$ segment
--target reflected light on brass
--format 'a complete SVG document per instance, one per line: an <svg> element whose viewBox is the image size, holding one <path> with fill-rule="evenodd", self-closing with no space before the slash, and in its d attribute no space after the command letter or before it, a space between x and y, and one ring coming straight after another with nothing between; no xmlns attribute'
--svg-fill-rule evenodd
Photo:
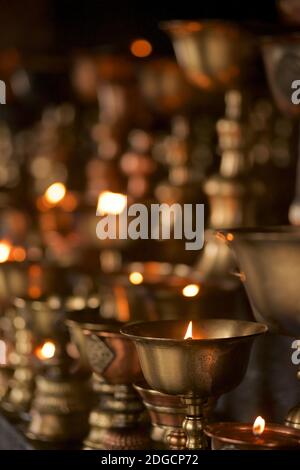
<svg viewBox="0 0 300 470"><path fill-rule="evenodd" d="M59 182L56 182L49 186L45 192L44 196L45 196L46 201L51 204L56 204L63 200L66 194L66 188L64 184Z"/></svg>
<svg viewBox="0 0 300 470"><path fill-rule="evenodd" d="M185 72L187 76L195 85L204 90L215 90L224 88L228 89L241 82L241 75L245 75L244 70L248 70L248 66L252 63L255 51L252 37L247 33L233 24L224 21L212 20L204 21L171 21L162 24L162 28L171 36L177 60L179 64Z"/></svg>
<svg viewBox="0 0 300 470"><path fill-rule="evenodd" d="M226 238L236 257L237 263L241 273L243 282L255 317L258 321L264 321L273 331L290 336L294 338L300 337L300 313L299 309L300 293L298 282L300 275L300 228L291 226L268 227L223 229L219 231ZM286 425L300 429L300 402L289 411L285 421ZM229 235L233 235L232 240L227 239ZM300 368L296 377L300 378Z"/></svg>
<svg viewBox="0 0 300 470"><path fill-rule="evenodd" d="M200 289L199 285L195 284L188 284L182 289L182 293L184 297L194 297L198 294Z"/></svg>
<svg viewBox="0 0 300 470"><path fill-rule="evenodd" d="M121 214L124 210L126 206L127 202L127 196L120 193L116 193L108 191L104 191L99 195L97 207L97 215L105 215L109 214L116 215Z"/></svg>

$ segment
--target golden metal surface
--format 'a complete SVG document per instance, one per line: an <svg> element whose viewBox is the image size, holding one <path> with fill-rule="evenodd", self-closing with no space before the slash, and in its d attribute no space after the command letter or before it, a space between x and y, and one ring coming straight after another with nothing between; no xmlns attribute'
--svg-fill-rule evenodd
<svg viewBox="0 0 300 470"><path fill-rule="evenodd" d="M262 39L262 53L267 77L272 94L277 105L280 111L292 117L299 117L300 112L299 107L292 102L291 96L293 91L291 87L292 83L295 79L295 68L297 68L300 55L300 37L299 33L285 33L287 34L268 36Z"/></svg>
<svg viewBox="0 0 300 470"><path fill-rule="evenodd" d="M82 310L69 311L67 314L67 318L65 322L69 330L72 341L78 350L79 356L77 367L80 371L84 372L87 374L91 374L91 369L86 351L86 343L83 331L84 326L87 325L91 329L93 328L93 324L95 324L95 328L97 328L97 324L99 320L99 309L92 309L86 308Z"/></svg>
<svg viewBox="0 0 300 470"><path fill-rule="evenodd" d="M97 331L94 324L92 330L87 324L84 328L84 333L86 341L86 351L91 366L94 372L102 377L109 383L113 385L130 385L137 380L139 380L142 376L139 360L133 343L127 338L121 335L119 331L121 324L117 322L102 323L100 319Z"/></svg>
<svg viewBox="0 0 300 470"><path fill-rule="evenodd" d="M228 391L240 383L245 372L253 339L267 330L266 326L252 322L229 320L213 320L193 321L194 334L197 339L189 340L183 340L188 321L144 322L126 325L120 331L135 342L145 378L151 387L163 393L178 395L196 395L200 397L206 397L217 396Z"/></svg>
<svg viewBox="0 0 300 470"><path fill-rule="evenodd" d="M149 435L142 427L142 415L144 407L133 389L131 384L142 377L141 370L136 350L133 343L119 332L121 324L113 321L106 321L99 318L94 321L77 323L82 330L83 334L80 352L84 353L96 378L96 384L94 388L99 394L99 405L91 412L89 420L90 431L85 441L85 448L94 449L137 449L146 448L149 444Z"/></svg>
<svg viewBox="0 0 300 470"><path fill-rule="evenodd" d="M133 340L136 345L145 379L152 388L163 393L182 396L188 411L183 426L187 436L187 448L192 449L201 449L206 447L205 437L203 431L205 419L203 409L209 398L218 396L229 391L238 385L243 378L246 371L252 344L255 337L267 331L267 326L258 323L232 320L198 320L193 322L193 339L183 340L188 325L188 321L173 321L145 322L130 324L122 327L121 331L124 335Z"/></svg>
<svg viewBox="0 0 300 470"><path fill-rule="evenodd" d="M255 316L258 321L264 321L272 330L295 337L300 337L300 289L297 281L300 277L300 227L282 226L281 227L259 228L246 228L222 230L218 232L234 251L240 270L244 275L244 284Z"/></svg>
<svg viewBox="0 0 300 470"><path fill-rule="evenodd" d="M181 428L186 412L186 408L181 401L179 397L172 395L163 394L152 389L148 385L144 380L133 385L135 389L143 399L143 402L150 416L152 426L151 433L151 439L155 442L160 443L165 446L166 446L168 435L174 431L178 432Z"/></svg>
<svg viewBox="0 0 300 470"><path fill-rule="evenodd" d="M228 22L215 20L197 21L172 21L162 24L162 28L168 32L172 40L177 60L189 79L197 86L206 91L224 89L236 86L240 81L253 57L254 44L252 38L243 30L235 25Z"/></svg>
<svg viewBox="0 0 300 470"><path fill-rule="evenodd" d="M230 245L236 256L237 262L243 275L243 280L255 317L259 321L263 321L273 330L280 333L300 338L300 291L298 283L300 276L300 228L291 226L279 226L281 227L232 229L218 231L217 235ZM300 429L300 403L287 414L286 424Z"/></svg>
<svg viewBox="0 0 300 470"><path fill-rule="evenodd" d="M92 396L90 383L84 380L80 377L71 377L67 375L64 379L61 378L57 380L43 376L36 376L36 387L31 407L30 414L31 419L27 431L27 436L31 439L50 442L59 442L80 441L87 435L88 429L88 416L91 408L94 402Z"/></svg>
<svg viewBox="0 0 300 470"><path fill-rule="evenodd" d="M7 383L6 392L1 401L1 408L10 414L15 417L23 413L28 413L34 390L34 383L35 373L32 362L33 348L33 336L31 331L24 327L24 326L21 322L15 333L15 344L14 359L15 357L14 369Z"/></svg>

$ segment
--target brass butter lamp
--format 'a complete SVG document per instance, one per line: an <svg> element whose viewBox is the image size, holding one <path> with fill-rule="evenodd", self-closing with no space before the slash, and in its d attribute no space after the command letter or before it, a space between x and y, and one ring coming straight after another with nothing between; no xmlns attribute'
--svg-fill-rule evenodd
<svg viewBox="0 0 300 470"><path fill-rule="evenodd" d="M191 322L170 320L164 321L134 323L122 327L121 332L135 343L145 379L151 388L163 393L181 396L184 403L187 408L186 416L183 422L183 429L187 437L186 448L191 449L207 449L207 442L204 433L205 420L204 415L204 409L210 397L218 397L236 387L242 380L246 372L252 344L255 337L267 331L267 326L252 322L228 320L199 320Z"/></svg>
<svg viewBox="0 0 300 470"><path fill-rule="evenodd" d="M237 25L229 22L217 20L204 20L194 21L185 20L183 21L170 21L162 24L162 28L169 34L172 40L177 60L179 64L185 72L187 77L199 88L205 91L223 91L230 88L235 87L244 79L248 72L249 63L253 60L254 52L254 42L250 35Z"/></svg>
<svg viewBox="0 0 300 470"><path fill-rule="evenodd" d="M81 367L87 371L88 366L93 373L93 388L99 399L98 404L91 412L89 421L90 431L84 442L85 449L90 449L131 450L148 448L150 440L142 422L144 408L142 403L132 387L132 383L142 378L140 366L135 348L131 341L119 333L121 323L111 320L105 320L93 312L86 311L87 315L70 315L68 325L72 332L73 340L81 354Z"/></svg>
<svg viewBox="0 0 300 470"><path fill-rule="evenodd" d="M292 225L300 225L300 168L299 145L300 136L299 131L300 107L292 102L292 94L294 90L292 86L293 81L299 78L300 68L300 37L299 33L287 33L280 35L276 35L263 38L262 43L262 54L269 86L278 109L284 114L290 118L294 118L298 127L298 150L295 189L295 194L289 210L289 220Z"/></svg>
<svg viewBox="0 0 300 470"><path fill-rule="evenodd" d="M20 298L15 298L15 306L19 315L20 330L30 336L31 342L25 337L23 341L23 347L27 347L27 355L23 352L21 358L25 364L27 375L22 377L18 376L19 380L12 388L11 395L12 402L14 388L18 388L25 395L24 386L27 382L26 390L28 397L27 401L23 400L29 408L29 422L26 434L32 440L43 442L61 443L72 442L80 442L87 433L88 429L88 417L91 405L91 391L88 382L82 380L82 375L73 372L73 359L68 353L69 336L65 327L64 322L68 305L74 297L44 296L38 299ZM20 370L19 366L14 373L15 378ZM27 376L31 377L31 382L26 381Z"/></svg>
<svg viewBox="0 0 300 470"><path fill-rule="evenodd" d="M291 226L276 227L223 230L218 234L228 243L235 253L241 272L240 277L244 284L256 319L265 322L270 329L278 333L300 338L300 291L298 281L300 277L300 228ZM286 424L300 429L300 403L287 413ZM297 376L300 380L300 369Z"/></svg>
<svg viewBox="0 0 300 470"><path fill-rule="evenodd" d="M261 191L260 185L249 177L249 166L245 147L246 137L245 127L242 118L243 90L250 81L251 73L257 69L253 65L257 52L253 36L246 30L231 22L218 20L199 20L187 21L169 21L162 24L162 28L168 33L172 41L177 60L189 80L201 91L202 105L208 100L210 108L216 99L225 94L226 109L224 118L217 120L217 129L221 158L219 171L206 179L203 189L208 199L210 210L209 225L210 229L249 225L254 223L256 201ZM205 234L206 242L202 255L197 263L197 268L203 275L205 280L226 290L236 289L236 281L233 277L228 275L234 264L231 253L226 246L219 243L212 234L211 230L207 230Z"/></svg>

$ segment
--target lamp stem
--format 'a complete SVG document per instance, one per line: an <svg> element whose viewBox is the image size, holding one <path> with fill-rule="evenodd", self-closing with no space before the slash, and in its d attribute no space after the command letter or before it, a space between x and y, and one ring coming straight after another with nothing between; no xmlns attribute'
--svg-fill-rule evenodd
<svg viewBox="0 0 300 470"><path fill-rule="evenodd" d="M205 418L204 417L204 407L208 401L201 398L193 397L184 397L183 400L187 408L187 413L185 418L183 422L183 429L187 435L187 439L186 448L193 450L199 449L203 450L208 448L206 437L204 433Z"/></svg>

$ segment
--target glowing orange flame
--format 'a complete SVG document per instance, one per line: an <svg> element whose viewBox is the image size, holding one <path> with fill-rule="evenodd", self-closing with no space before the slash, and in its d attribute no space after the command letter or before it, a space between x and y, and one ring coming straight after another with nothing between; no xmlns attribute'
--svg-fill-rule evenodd
<svg viewBox="0 0 300 470"><path fill-rule="evenodd" d="M184 339L193 339L192 323L192 321L190 321L185 334Z"/></svg>
<svg viewBox="0 0 300 470"><path fill-rule="evenodd" d="M44 196L47 202L51 204L57 204L64 199L64 198L66 194L66 188L64 184L59 182L57 182L50 185L45 192Z"/></svg>
<svg viewBox="0 0 300 470"><path fill-rule="evenodd" d="M104 215L109 214L118 215L122 213L126 206L127 202L127 196L120 193L116 193L108 191L104 191L99 195L97 207L97 215Z"/></svg>
<svg viewBox="0 0 300 470"><path fill-rule="evenodd" d="M0 241L0 263L2 263L6 262L9 258L11 251L11 247L10 243L4 240Z"/></svg>
<svg viewBox="0 0 300 470"><path fill-rule="evenodd" d="M182 289L182 293L184 297L194 297L198 294L200 289L199 285L195 284L188 284Z"/></svg>
<svg viewBox="0 0 300 470"><path fill-rule="evenodd" d="M137 285L141 284L143 281L143 275L139 272L131 272L129 275L129 280L132 284Z"/></svg>
<svg viewBox="0 0 300 470"><path fill-rule="evenodd" d="M265 420L260 416L259 416L255 419L252 430L254 435L256 436L260 436L264 431L265 427Z"/></svg>
<svg viewBox="0 0 300 470"><path fill-rule="evenodd" d="M43 344L36 349L36 357L37 355L38 359L43 360L52 359L50 358L54 357L56 348L54 343L51 341L45 341Z"/></svg>
<svg viewBox="0 0 300 470"><path fill-rule="evenodd" d="M130 50L131 52L135 57L142 58L146 57L150 55L152 51L152 47L151 43L147 40L142 38L138 38L133 41L130 46Z"/></svg>
<svg viewBox="0 0 300 470"><path fill-rule="evenodd" d="M12 257L15 261L20 262L24 261L26 258L26 252L24 248L20 246L17 246L13 248L12 253Z"/></svg>

